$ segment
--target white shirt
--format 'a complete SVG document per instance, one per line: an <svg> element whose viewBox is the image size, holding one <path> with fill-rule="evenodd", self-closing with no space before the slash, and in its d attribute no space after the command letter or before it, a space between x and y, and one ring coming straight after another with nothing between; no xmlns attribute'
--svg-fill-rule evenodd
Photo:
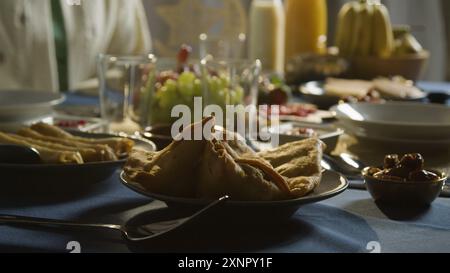
<svg viewBox="0 0 450 273"><path fill-rule="evenodd" d="M72 5L78 1L60 0L65 23L67 42L68 73L69 89L73 88L81 82L96 76L96 58L99 53L125 55L142 54L149 53L151 49L151 39L146 16L141 0L92 0L86 1L80 0L80 5ZM0 90L11 89L27 89L49 91L59 91L58 75L50 0L0 0Z"/></svg>

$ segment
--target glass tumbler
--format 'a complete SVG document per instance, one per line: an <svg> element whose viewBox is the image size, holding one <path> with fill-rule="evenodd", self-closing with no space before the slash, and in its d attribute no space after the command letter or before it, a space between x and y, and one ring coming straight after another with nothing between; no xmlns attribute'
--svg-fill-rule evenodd
<svg viewBox="0 0 450 273"><path fill-rule="evenodd" d="M101 54L98 58L99 93L101 116L108 124L107 132L122 132L130 134L140 130L146 124L146 119L142 112L142 105L141 91L147 83L149 77L152 77L151 72L155 62L155 58L152 54L147 55L133 56L119 56Z"/></svg>
<svg viewBox="0 0 450 273"><path fill-rule="evenodd" d="M217 124L227 128L233 131L240 129L248 128L249 123L256 123L257 111L258 80L261 72L261 63L258 59L253 61L240 59L235 59L215 60L210 55L201 60L203 88L203 97L204 115L215 114Z"/></svg>

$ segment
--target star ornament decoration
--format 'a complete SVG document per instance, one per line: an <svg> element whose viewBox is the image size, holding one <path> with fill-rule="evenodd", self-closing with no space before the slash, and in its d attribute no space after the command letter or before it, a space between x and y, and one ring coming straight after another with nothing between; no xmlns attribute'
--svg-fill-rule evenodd
<svg viewBox="0 0 450 273"><path fill-rule="evenodd" d="M160 4L155 7L156 13L167 27L167 37L158 37L155 41L155 47L159 54L165 56L173 56L181 44L186 43L196 46L198 43L198 38L201 33L211 33L223 37L231 37L232 33L236 34L245 32L246 28L246 17L245 10L240 0L214 1L192 0L179 0L175 2ZM164 38L165 42L160 39Z"/></svg>

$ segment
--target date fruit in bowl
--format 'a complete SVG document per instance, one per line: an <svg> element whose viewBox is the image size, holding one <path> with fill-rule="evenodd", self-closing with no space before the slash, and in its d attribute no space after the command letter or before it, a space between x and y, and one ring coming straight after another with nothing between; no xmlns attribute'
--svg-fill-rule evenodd
<svg viewBox="0 0 450 273"><path fill-rule="evenodd" d="M368 191L376 202L397 206L416 207L425 206L431 204L441 192L444 184L448 177L445 173L434 170L428 170L424 168L424 160L421 154L416 153L406 154L401 158L396 154L385 155L383 168L373 167L366 167L362 172Z"/></svg>

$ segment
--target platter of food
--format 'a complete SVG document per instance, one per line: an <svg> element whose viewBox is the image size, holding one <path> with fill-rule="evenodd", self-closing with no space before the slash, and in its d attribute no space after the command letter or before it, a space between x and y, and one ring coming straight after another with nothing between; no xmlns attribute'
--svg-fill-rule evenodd
<svg viewBox="0 0 450 273"><path fill-rule="evenodd" d="M335 113L331 111L323 110L318 109L316 105L311 104L307 103L302 103L295 102L282 105L277 105L277 107L270 106L265 109L264 108L260 110L259 114L262 118L266 118L270 115L277 115L282 122L303 122L308 123L319 124L327 122L335 119Z"/></svg>
<svg viewBox="0 0 450 273"><path fill-rule="evenodd" d="M350 79L328 78L324 81L314 81L303 84L299 87L299 91L306 100L317 105L321 108L327 109L340 101L349 102L378 102L386 100L403 101L420 101L426 98L427 94L417 87L411 82L398 77L390 78L377 78L370 81L366 80Z"/></svg>
<svg viewBox="0 0 450 273"><path fill-rule="evenodd" d="M146 196L167 202L169 206L202 206L224 195L230 196L230 201L226 202L226 207L234 210L239 208L239 212L262 216L277 216L284 217L289 216L293 213L302 205L326 199L336 195L345 190L347 186L347 182L345 178L334 172L322 171L320 164L324 146L323 142L316 138L311 138L283 145L268 151L260 152L255 152L233 133L225 130L221 131L211 132L211 137L200 140L182 140L174 141L168 146L159 152L136 151L132 152L121 174L122 183L131 189ZM206 119L201 122L196 123L186 128L184 132L203 125Z"/></svg>
<svg viewBox="0 0 450 273"><path fill-rule="evenodd" d="M19 190L39 189L44 191L76 188L97 183L109 177L124 164L132 148L151 150L156 150L155 145L150 141L134 136L125 136L74 131L66 131L58 127L42 123L37 123L28 127L24 127L14 134L0 132L0 145L24 146L31 148L37 152L40 158L40 162L29 164L4 160L0 164L3 180L8 182L3 184Z"/></svg>

